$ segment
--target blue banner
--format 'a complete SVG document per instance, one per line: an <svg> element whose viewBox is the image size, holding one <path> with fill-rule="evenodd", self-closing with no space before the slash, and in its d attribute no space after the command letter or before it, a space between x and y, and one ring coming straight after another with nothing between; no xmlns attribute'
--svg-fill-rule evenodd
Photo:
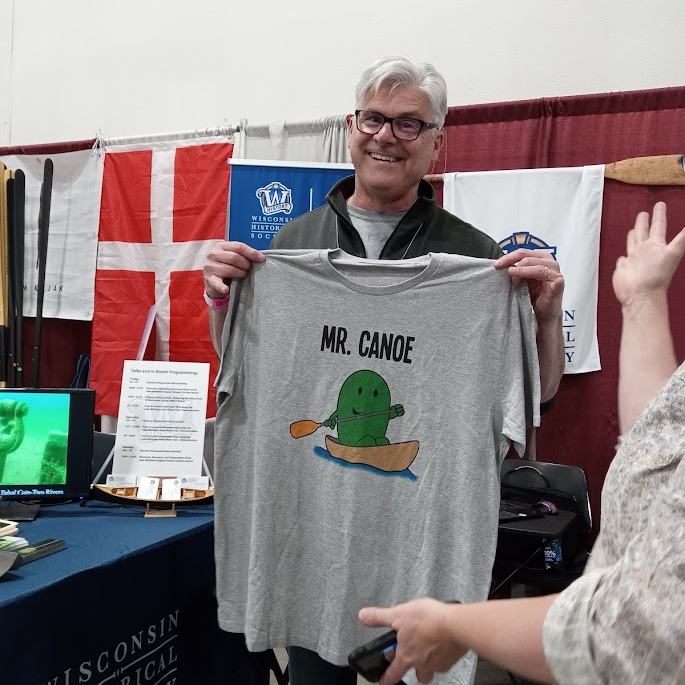
<svg viewBox="0 0 685 685"><path fill-rule="evenodd" d="M354 173L353 165L349 164L318 164L286 162L269 162L231 159L231 168L228 238L232 240L243 242L257 249L267 249L273 237L279 229L293 219L326 203L325 196L334 184L341 179Z"/></svg>

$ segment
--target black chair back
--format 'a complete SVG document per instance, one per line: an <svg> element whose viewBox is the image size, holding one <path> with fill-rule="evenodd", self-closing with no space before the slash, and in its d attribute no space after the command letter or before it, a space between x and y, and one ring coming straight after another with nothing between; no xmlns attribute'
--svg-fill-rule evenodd
<svg viewBox="0 0 685 685"><path fill-rule="evenodd" d="M592 516L588 492L587 478L583 469L575 466L513 458L515 459L504 459L501 470L501 482L511 485L529 487L549 487L572 495L577 502L580 516L583 526L584 532L589 532L592 527Z"/></svg>

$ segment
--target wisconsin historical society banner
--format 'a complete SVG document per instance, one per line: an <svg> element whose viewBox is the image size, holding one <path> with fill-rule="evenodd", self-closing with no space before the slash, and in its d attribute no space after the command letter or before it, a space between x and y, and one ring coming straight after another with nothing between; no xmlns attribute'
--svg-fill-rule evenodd
<svg viewBox="0 0 685 685"><path fill-rule="evenodd" d="M267 249L273 237L282 226L300 215L324 205L326 194L337 181L354 173L352 164L328 163L315 164L303 162L295 162L231 159L231 173L228 230L228 239L243 242L256 249Z"/></svg>
<svg viewBox="0 0 685 685"><path fill-rule="evenodd" d="M444 208L487 233L498 242L505 254L521 247L548 251L558 261L566 283L563 301L566 373L580 373L600 370L596 325L600 228L605 167L597 165L585 167L444 174Z"/></svg>

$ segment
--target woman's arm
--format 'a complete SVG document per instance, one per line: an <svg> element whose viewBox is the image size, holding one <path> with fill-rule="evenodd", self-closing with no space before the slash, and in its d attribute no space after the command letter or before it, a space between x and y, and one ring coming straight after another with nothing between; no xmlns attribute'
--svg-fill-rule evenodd
<svg viewBox="0 0 685 685"><path fill-rule="evenodd" d="M436 672L445 672L470 649L506 669L541 682L552 683L552 675L545 659L542 644L542 627L546 614L556 595L541 597L493 601L471 604L446 604L430 599L419 599L390 608L365 608L360 611L359 618L367 626L391 626L398 634L398 647L394 658L380 681L380 685L391 685L398 682L409 669L413 667L420 682L428 682Z"/></svg>
<svg viewBox="0 0 685 685"><path fill-rule="evenodd" d="M628 432L641 412L676 369L677 365L670 328L667 293L673 275L685 252L685 228L670 243L666 243L666 205L660 201L654 207L651 226L647 212L641 212L637 217L634 228L627 234L627 255L618 259L613 277L613 285L616 296L622 308L623 319L619 361L618 406L620 431L623 435Z"/></svg>

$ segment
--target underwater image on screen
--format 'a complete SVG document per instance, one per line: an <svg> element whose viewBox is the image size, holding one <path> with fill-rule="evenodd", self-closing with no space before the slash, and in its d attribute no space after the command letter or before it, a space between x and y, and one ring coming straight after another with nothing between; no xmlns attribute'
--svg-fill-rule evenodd
<svg viewBox="0 0 685 685"><path fill-rule="evenodd" d="M0 484L9 485L34 484L66 484L66 473L70 398L68 394L54 393L14 393L10 391L0 394Z"/></svg>

